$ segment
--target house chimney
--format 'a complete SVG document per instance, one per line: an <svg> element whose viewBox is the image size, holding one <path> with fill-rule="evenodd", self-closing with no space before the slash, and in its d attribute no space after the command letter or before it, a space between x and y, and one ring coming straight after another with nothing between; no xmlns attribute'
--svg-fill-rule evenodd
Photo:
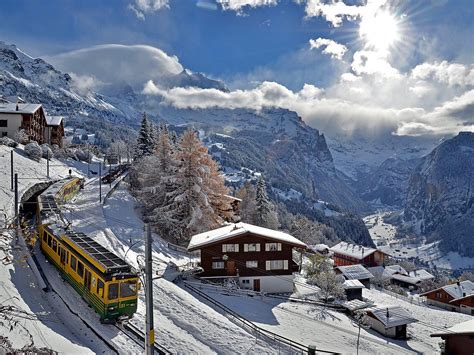
<svg viewBox="0 0 474 355"><path fill-rule="evenodd" d="M19 111L19 105L17 100L16 107L16 111Z"/></svg>
<svg viewBox="0 0 474 355"><path fill-rule="evenodd" d="M386 311L386 316L388 320L390 316L389 312L389 308L387 306Z"/></svg>

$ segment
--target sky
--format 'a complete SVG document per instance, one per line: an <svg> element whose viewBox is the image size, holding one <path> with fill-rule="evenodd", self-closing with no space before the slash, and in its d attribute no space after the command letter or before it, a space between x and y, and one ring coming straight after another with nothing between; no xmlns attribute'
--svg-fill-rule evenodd
<svg viewBox="0 0 474 355"><path fill-rule="evenodd" d="M15 44L30 55L46 59L61 70L71 73L80 90L98 90L104 84L125 82L149 95L161 95L168 104L179 107L204 108L218 106L233 108L241 107L259 109L267 105L284 107L295 111L312 126L335 132L387 132L400 135L425 135L454 134L460 130L474 130L474 39L474 8L472 0L174 0L3 0L0 4L0 40ZM210 89L184 88L166 89L160 85L160 78L180 72L184 68L224 81L231 92L225 93Z"/></svg>

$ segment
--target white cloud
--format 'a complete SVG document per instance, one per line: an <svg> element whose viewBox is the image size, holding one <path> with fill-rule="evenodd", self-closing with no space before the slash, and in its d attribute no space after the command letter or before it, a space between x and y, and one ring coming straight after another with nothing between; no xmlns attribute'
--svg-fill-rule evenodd
<svg viewBox="0 0 474 355"><path fill-rule="evenodd" d="M79 76L89 75L95 78L105 84L125 82L135 87L142 87L145 82L151 79L156 80L172 75L180 73L183 69L176 56L170 56L163 51L154 47L143 45L132 45L132 46L112 44L107 44L65 53L47 58L45 59L63 72L71 72Z"/></svg>
<svg viewBox="0 0 474 355"><path fill-rule="evenodd" d="M246 7L250 7L253 8L267 6L274 6L278 4L278 0L216 0L222 7L223 10L230 10L235 11L239 14L243 14L242 10Z"/></svg>
<svg viewBox="0 0 474 355"><path fill-rule="evenodd" d="M310 49L324 47L322 53L327 54L336 59L341 60L347 51L347 47L330 39L322 38L320 37L316 39L309 39Z"/></svg>
<svg viewBox="0 0 474 355"><path fill-rule="evenodd" d="M85 95L92 91L96 90L103 84L93 76L89 75L78 75L72 72L68 75L70 75L72 80L71 85L74 90L83 95Z"/></svg>
<svg viewBox="0 0 474 355"><path fill-rule="evenodd" d="M441 83L449 84L447 86L474 86L474 69L472 65L468 66L457 63L448 63L446 60L441 62L425 63L419 65L414 68L413 69L411 74L414 79L420 79L422 80L433 79Z"/></svg>
<svg viewBox="0 0 474 355"><path fill-rule="evenodd" d="M143 20L145 19L145 14L149 14L160 10L164 8L169 8L169 0L135 0L133 4L129 4L128 8L134 12L137 17Z"/></svg>
<svg viewBox="0 0 474 355"><path fill-rule="evenodd" d="M353 60L351 67L354 72L359 75L364 74L380 74L384 76L391 77L396 76L399 74L398 70L393 67L387 60L387 53L383 51L361 50L354 53Z"/></svg>

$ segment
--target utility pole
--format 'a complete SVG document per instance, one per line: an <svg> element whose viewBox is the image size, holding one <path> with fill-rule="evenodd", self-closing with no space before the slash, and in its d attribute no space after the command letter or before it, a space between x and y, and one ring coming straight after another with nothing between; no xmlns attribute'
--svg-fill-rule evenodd
<svg viewBox="0 0 474 355"><path fill-rule="evenodd" d="M15 215L14 213L15 219L15 228L16 238L16 242L18 242L19 232L19 223L18 196L18 175L16 172L14 175L14 195L15 211Z"/></svg>
<svg viewBox="0 0 474 355"><path fill-rule="evenodd" d="M150 225L147 223L145 226L145 286L146 312L146 355L150 355L154 354L154 332L153 309L153 304L152 263L152 241Z"/></svg>
<svg viewBox="0 0 474 355"><path fill-rule="evenodd" d="M49 151L48 149L47 156L47 177L49 180L50 176L50 169L49 171L50 164L49 166L50 158Z"/></svg>
<svg viewBox="0 0 474 355"><path fill-rule="evenodd" d="M101 180L102 182L101 176L102 178L101 173L101 168L102 162L99 162L99 200L100 204L102 201L101 194L102 184Z"/></svg>
<svg viewBox="0 0 474 355"><path fill-rule="evenodd" d="M14 162L13 160L14 152L12 149L11 154L11 189L13 192L14 188Z"/></svg>

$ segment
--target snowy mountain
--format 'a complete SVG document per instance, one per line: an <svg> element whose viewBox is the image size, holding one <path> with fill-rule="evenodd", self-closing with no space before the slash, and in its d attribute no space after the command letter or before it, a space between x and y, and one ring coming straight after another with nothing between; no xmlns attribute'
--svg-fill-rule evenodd
<svg viewBox="0 0 474 355"><path fill-rule="evenodd" d="M474 256L474 241L473 237L474 225L474 196L473 192L474 170L474 132L460 132L457 136L444 142L434 149L430 154L423 158L410 178L404 213L405 220L411 223L415 232L432 238L441 240L440 247L446 251L456 251L465 256Z"/></svg>

